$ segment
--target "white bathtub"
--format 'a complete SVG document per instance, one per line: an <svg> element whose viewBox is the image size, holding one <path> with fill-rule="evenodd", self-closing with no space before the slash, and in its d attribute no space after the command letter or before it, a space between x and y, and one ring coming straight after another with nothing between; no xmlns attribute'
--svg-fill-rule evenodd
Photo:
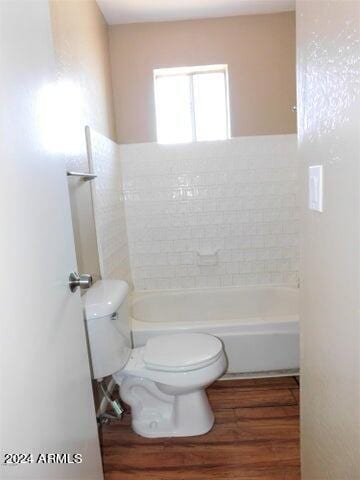
<svg viewBox="0 0 360 480"><path fill-rule="evenodd" d="M196 290L134 292L132 300L132 321L134 346L144 345L149 337L164 334L183 332L203 332L215 335L223 341L228 361L228 373L265 372L298 369L299 363L298 289L286 287L232 287L228 288Z"/></svg>

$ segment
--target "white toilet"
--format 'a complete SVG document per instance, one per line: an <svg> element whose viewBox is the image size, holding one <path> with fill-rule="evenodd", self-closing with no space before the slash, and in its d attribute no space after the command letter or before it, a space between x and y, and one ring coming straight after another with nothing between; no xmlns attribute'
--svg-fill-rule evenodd
<svg viewBox="0 0 360 480"><path fill-rule="evenodd" d="M204 434L212 428L214 421L214 416L208 401L205 389L225 372L226 360L221 341L212 335L187 333L159 336L149 339L145 346L132 349L130 319L127 300L128 286L126 282L115 280L103 280L95 283L83 297L90 348L93 378L98 379L111 375L120 386L120 396L132 409L132 427L135 432L146 437L194 436Z"/></svg>

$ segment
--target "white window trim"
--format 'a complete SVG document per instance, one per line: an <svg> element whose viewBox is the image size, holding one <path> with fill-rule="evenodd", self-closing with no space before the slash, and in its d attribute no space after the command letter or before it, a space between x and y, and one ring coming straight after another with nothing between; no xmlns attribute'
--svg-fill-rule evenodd
<svg viewBox="0 0 360 480"><path fill-rule="evenodd" d="M226 140L231 138L230 107L229 92L228 64L219 64L217 65L191 66L192 67L179 67L155 69L153 71L153 77L155 97L155 110L157 105L156 92L156 80L161 77L176 76L185 75L190 77L190 91L191 113L191 119L192 141L198 143L196 129L196 115L194 101L193 79L194 75L220 72L224 73L225 87L226 118ZM156 110L155 112L155 118L156 116Z"/></svg>

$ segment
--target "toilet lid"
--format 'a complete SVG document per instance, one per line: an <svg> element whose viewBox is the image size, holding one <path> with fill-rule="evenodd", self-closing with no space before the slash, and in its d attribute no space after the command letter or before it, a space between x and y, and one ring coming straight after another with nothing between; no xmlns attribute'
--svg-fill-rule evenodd
<svg viewBox="0 0 360 480"><path fill-rule="evenodd" d="M195 333L186 333L182 334L164 335L149 339L146 344L144 351L144 361L147 367L155 370L172 371L187 371L206 366L215 361L221 356L223 349L221 341L217 338L211 335Z"/></svg>

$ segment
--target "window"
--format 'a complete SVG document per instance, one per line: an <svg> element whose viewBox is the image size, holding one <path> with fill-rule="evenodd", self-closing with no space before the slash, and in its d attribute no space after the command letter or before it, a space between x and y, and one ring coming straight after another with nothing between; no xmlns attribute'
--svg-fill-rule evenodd
<svg viewBox="0 0 360 480"><path fill-rule="evenodd" d="M159 143L179 143L195 141L216 140L226 139L230 137L230 127L228 101L227 70L227 65L212 65L208 66L171 68L154 70L155 99L156 111L157 139Z"/></svg>

